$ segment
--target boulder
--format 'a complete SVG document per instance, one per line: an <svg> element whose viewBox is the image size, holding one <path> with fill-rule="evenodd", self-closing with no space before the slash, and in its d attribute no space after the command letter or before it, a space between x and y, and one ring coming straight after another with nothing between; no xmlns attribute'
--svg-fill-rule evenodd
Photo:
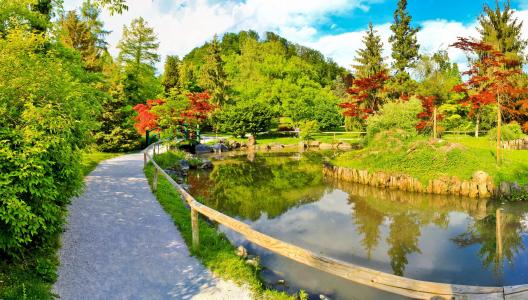
<svg viewBox="0 0 528 300"><path fill-rule="evenodd" d="M473 181L470 181L469 184L469 194L468 196L472 198L478 198L479 192L477 183Z"/></svg>
<svg viewBox="0 0 528 300"><path fill-rule="evenodd" d="M245 247L241 245L236 249L235 254L240 257L245 259L248 255L248 253Z"/></svg>
<svg viewBox="0 0 528 300"><path fill-rule="evenodd" d="M463 196L469 196L470 192L469 193L470 188L469 183L468 181L463 181L461 184L460 195Z"/></svg>
<svg viewBox="0 0 528 300"><path fill-rule="evenodd" d="M213 148L211 146L203 144L199 144L195 146L195 153L199 154L202 153L208 153L213 152Z"/></svg>
<svg viewBox="0 0 528 300"><path fill-rule="evenodd" d="M309 143L308 141L308 146L311 147L319 147L321 143L322 142L316 141L310 141Z"/></svg>
<svg viewBox="0 0 528 300"><path fill-rule="evenodd" d="M175 167L182 171L187 172L190 168L189 162L187 160L183 159L178 162L178 163Z"/></svg>
<svg viewBox="0 0 528 300"><path fill-rule="evenodd" d="M225 152L229 151L228 147L225 144L221 143L217 143L212 146L212 148L214 151L215 152Z"/></svg>
<svg viewBox="0 0 528 300"><path fill-rule="evenodd" d="M492 181L491 180L488 174L482 171L478 171L474 173L471 180L477 184L478 194L479 198L486 198L491 196L491 192L488 189L488 183Z"/></svg>
<svg viewBox="0 0 528 300"><path fill-rule="evenodd" d="M333 145L328 143L320 143L319 146L319 148L324 150L328 150L333 148Z"/></svg>
<svg viewBox="0 0 528 300"><path fill-rule="evenodd" d="M505 182L501 182L499 188L500 195L505 196L510 196L511 194L511 188L509 183Z"/></svg>
<svg viewBox="0 0 528 300"><path fill-rule="evenodd" d="M201 169L211 169L213 168L213 164L210 160L206 159L202 159L202 162L200 166L198 167Z"/></svg>
<svg viewBox="0 0 528 300"><path fill-rule="evenodd" d="M352 145L348 143L341 143L338 145L338 149L341 150L350 150L352 149Z"/></svg>

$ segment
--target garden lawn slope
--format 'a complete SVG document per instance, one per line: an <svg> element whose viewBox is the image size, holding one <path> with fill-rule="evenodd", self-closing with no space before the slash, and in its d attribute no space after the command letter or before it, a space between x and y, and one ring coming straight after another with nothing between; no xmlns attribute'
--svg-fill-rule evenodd
<svg viewBox="0 0 528 300"><path fill-rule="evenodd" d="M522 184L528 183L528 150L502 150L503 161L500 165L496 165L495 150L495 144L487 138L482 138L447 136L441 141L434 143L424 138L419 138L407 143L403 143L397 140L386 140L376 142L372 145L360 150L348 152L339 156L332 161L334 165L356 169L367 170L372 173L378 171L405 174L417 178L423 183L446 176L455 176L462 180L469 180L476 171L483 171L489 174L496 184L502 181L515 182Z"/></svg>

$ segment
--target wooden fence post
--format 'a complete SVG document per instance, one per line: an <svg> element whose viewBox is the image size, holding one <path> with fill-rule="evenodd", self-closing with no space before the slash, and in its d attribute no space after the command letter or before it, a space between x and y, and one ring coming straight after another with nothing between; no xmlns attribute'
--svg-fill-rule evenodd
<svg viewBox="0 0 528 300"><path fill-rule="evenodd" d="M146 167L147 163L147 155L145 150L144 155L144 167Z"/></svg>
<svg viewBox="0 0 528 300"><path fill-rule="evenodd" d="M191 207L191 215L192 235L192 247L195 251L199 249L199 224L198 220L199 218L198 211Z"/></svg>
<svg viewBox="0 0 528 300"><path fill-rule="evenodd" d="M153 192L156 192L157 191L158 179L158 172L159 172L156 166L154 169L154 171L152 185Z"/></svg>

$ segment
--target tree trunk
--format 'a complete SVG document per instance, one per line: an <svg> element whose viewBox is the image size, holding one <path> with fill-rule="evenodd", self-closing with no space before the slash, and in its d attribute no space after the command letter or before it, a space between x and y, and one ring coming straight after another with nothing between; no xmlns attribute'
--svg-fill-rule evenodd
<svg viewBox="0 0 528 300"><path fill-rule="evenodd" d="M433 139L437 140L437 110L436 106L434 106L433 113Z"/></svg>
<svg viewBox="0 0 528 300"><path fill-rule="evenodd" d="M501 110L500 102L498 103L497 118L497 142L496 155L497 163L500 164L501 160L501 127L502 123Z"/></svg>
<svg viewBox="0 0 528 300"><path fill-rule="evenodd" d="M480 113L481 112L477 113L476 118L475 135L476 139L477 138L479 137L479 133L480 117Z"/></svg>

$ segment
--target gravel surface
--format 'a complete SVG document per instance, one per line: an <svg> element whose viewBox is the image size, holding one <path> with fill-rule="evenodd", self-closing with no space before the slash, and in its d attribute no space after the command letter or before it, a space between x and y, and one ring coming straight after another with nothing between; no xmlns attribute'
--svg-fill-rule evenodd
<svg viewBox="0 0 528 300"><path fill-rule="evenodd" d="M59 277L53 289L63 299L251 299L251 293L246 287L239 287L232 282L215 278L198 260L191 256L179 232L168 215L163 210L151 192L143 172L143 154L130 154L102 162L86 179L86 187L83 195L74 199L69 209L68 224L62 238L62 247L60 251L60 260Z"/></svg>

